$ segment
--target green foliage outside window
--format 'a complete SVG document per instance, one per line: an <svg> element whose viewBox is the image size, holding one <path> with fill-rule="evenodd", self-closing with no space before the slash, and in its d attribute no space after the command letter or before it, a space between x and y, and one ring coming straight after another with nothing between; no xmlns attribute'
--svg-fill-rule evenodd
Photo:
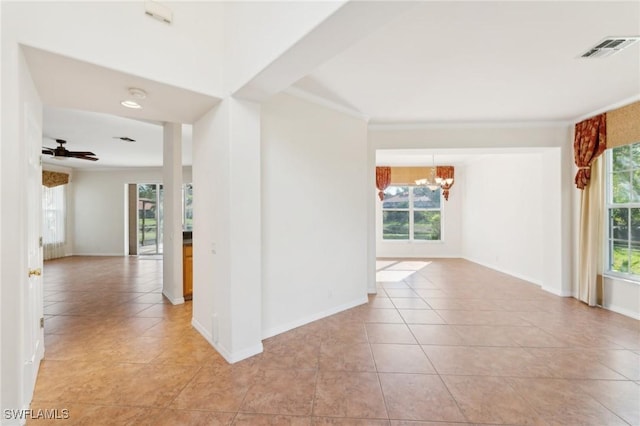
<svg viewBox="0 0 640 426"><path fill-rule="evenodd" d="M385 198L382 205L383 239L388 240L441 240L441 195L439 190L432 191L425 187L391 186L385 190Z"/></svg>

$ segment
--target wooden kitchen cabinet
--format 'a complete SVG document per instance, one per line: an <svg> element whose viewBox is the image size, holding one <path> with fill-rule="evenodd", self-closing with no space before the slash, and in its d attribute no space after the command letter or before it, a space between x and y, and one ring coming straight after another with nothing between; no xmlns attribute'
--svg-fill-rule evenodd
<svg viewBox="0 0 640 426"><path fill-rule="evenodd" d="M193 249L192 244L183 244L183 295L185 300L191 300L193 291Z"/></svg>

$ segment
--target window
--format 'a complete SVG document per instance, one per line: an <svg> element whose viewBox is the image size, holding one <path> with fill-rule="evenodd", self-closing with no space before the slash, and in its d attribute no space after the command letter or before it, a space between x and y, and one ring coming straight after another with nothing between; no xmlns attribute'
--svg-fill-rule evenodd
<svg viewBox="0 0 640 426"><path fill-rule="evenodd" d="M190 182L189 184L183 184L182 189L182 225L183 231L192 231L193 223L193 208L192 204L193 200L193 186Z"/></svg>
<svg viewBox="0 0 640 426"><path fill-rule="evenodd" d="M636 280L640 280L640 143L610 149L606 154L607 174L607 211L608 215L607 238L607 272L623 275Z"/></svg>
<svg viewBox="0 0 640 426"><path fill-rule="evenodd" d="M441 240L441 190L431 191L426 187L404 186L389 186L385 191L385 198L382 205L383 239L388 240L405 240L412 241Z"/></svg>
<svg viewBox="0 0 640 426"><path fill-rule="evenodd" d="M60 185L51 188L44 186L42 188L42 204L43 206L42 229L43 245L62 244L65 242L65 185Z"/></svg>

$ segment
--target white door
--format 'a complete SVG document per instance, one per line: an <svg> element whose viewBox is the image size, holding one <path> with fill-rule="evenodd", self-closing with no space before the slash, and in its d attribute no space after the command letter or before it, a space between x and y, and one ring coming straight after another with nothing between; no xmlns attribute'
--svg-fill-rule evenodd
<svg viewBox="0 0 640 426"><path fill-rule="evenodd" d="M32 398L40 362L44 355L44 330L41 323L43 316L43 299L42 276L43 261L41 235L42 193L42 170L41 163L42 133L41 128L32 108L28 104L25 108L25 136L27 160L26 180L27 208L27 261L28 271L24 271L28 277L23 296L24 311L24 388L23 403L29 403Z"/></svg>

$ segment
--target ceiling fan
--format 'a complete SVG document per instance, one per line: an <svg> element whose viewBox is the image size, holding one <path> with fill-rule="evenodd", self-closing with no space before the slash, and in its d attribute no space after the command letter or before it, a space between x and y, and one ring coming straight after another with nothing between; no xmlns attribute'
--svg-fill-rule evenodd
<svg viewBox="0 0 640 426"><path fill-rule="evenodd" d="M76 158L85 160L96 161L98 160L93 152L83 151L71 151L67 150L64 146L67 142L61 139L54 139L59 145L58 147L54 148L43 147L42 154L53 155L54 157L67 158Z"/></svg>

